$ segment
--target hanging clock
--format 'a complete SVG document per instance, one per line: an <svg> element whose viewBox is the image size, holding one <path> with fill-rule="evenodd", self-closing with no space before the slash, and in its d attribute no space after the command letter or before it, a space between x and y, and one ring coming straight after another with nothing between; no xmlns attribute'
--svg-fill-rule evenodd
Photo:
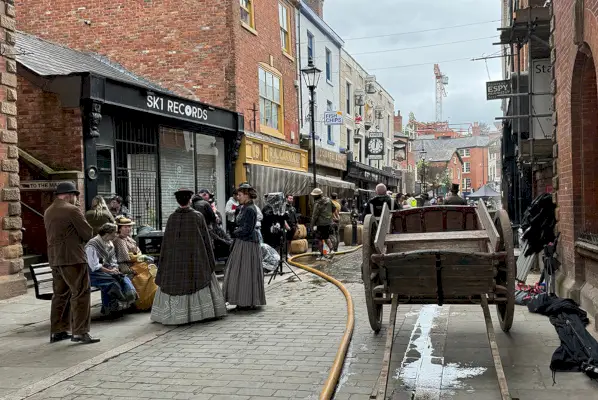
<svg viewBox="0 0 598 400"><path fill-rule="evenodd" d="M382 159L384 154L384 138L374 137L372 138L367 138L366 148L367 152L366 156L373 160L378 159Z"/></svg>

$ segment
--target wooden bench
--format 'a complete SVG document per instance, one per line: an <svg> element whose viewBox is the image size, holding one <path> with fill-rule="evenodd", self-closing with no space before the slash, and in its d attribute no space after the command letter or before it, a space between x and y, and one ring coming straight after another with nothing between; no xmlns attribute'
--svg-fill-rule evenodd
<svg viewBox="0 0 598 400"><path fill-rule="evenodd" d="M53 295L53 279L51 267L50 267L48 262L43 263L33 264L29 266L31 274L34 283L35 295L36 298L42 300L51 300ZM91 287L91 292L99 291L100 289L95 287Z"/></svg>

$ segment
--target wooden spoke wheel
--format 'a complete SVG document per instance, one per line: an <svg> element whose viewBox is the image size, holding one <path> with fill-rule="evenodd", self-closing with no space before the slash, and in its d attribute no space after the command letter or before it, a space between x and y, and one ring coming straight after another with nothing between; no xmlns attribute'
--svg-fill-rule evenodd
<svg viewBox="0 0 598 400"><path fill-rule="evenodd" d="M507 332L511 329L513 322L515 306L515 290L516 268L514 253L514 248L513 233L510 221L506 210L498 210L495 216L494 223L499 235L499 252L506 252L506 258L499 262L496 280L497 285L507 287L506 302L496 304L500 325L503 331Z"/></svg>
<svg viewBox="0 0 598 400"><path fill-rule="evenodd" d="M375 250L373 243L375 238L377 225L374 217L370 214L365 217L363 229L363 242L362 279L364 284L366 304L370 325L373 331L377 333L381 330L382 325L383 305L374 303L375 296L374 288L381 284L378 266L372 262L371 257Z"/></svg>

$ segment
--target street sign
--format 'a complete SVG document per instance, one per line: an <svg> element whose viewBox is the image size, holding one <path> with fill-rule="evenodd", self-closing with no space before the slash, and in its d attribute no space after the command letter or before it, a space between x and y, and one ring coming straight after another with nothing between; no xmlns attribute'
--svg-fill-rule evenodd
<svg viewBox="0 0 598 400"><path fill-rule="evenodd" d="M341 125L344 123L343 118L342 111L328 111L324 113L324 119L325 125Z"/></svg>
<svg viewBox="0 0 598 400"><path fill-rule="evenodd" d="M497 81L486 82L487 101L488 100L503 99L498 96L507 95L511 93L511 85L509 80L503 80Z"/></svg>
<svg viewBox="0 0 598 400"><path fill-rule="evenodd" d="M20 191L55 191L60 181L56 181L34 180L29 181L20 181Z"/></svg>

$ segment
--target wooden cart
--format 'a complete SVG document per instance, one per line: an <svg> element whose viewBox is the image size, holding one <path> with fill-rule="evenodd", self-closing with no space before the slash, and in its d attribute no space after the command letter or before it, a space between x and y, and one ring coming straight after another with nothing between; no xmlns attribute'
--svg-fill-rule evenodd
<svg viewBox="0 0 598 400"><path fill-rule="evenodd" d="M503 400L511 399L497 347L488 304L495 304L501 328L506 332L511 328L514 316L515 266L512 230L508 215L504 210L499 210L492 219L482 201L478 206L431 206L390 212L385 204L380 219L368 214L364 222L362 274L369 320L372 330L379 332L382 325L383 305L391 304L390 320L386 340L386 347L380 376L370 398L384 400L386 395L397 309L400 303L427 304L481 304L484 313L487 331Z"/></svg>

